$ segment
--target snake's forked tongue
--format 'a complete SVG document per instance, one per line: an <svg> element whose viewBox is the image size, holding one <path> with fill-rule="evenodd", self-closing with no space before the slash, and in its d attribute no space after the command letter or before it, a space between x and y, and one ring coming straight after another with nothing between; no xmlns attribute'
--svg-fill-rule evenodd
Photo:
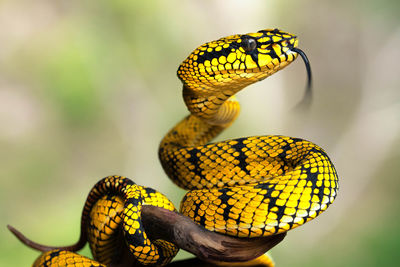
<svg viewBox="0 0 400 267"><path fill-rule="evenodd" d="M300 49L296 47L291 49L292 51L297 53L300 55L304 62L306 67L307 73L307 81L306 90L304 95L302 99L297 105L295 109L301 108L299 109L301 109L309 107L312 97L312 74L311 70L310 63L305 53Z"/></svg>

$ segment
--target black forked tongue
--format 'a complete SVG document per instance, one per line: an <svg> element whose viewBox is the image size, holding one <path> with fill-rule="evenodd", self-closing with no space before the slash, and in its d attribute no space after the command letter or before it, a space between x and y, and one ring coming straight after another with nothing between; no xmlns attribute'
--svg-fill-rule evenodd
<svg viewBox="0 0 400 267"><path fill-rule="evenodd" d="M297 108L303 108L308 107L311 102L312 94L312 74L311 70L310 63L306 55L301 49L297 48L292 48L291 50L294 52L298 53L302 58L305 64L307 72L307 81L306 90L302 100L300 102L296 107Z"/></svg>

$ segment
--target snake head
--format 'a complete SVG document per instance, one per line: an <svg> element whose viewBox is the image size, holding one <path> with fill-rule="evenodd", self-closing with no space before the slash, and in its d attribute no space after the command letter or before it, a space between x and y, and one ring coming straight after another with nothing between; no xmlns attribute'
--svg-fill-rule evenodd
<svg viewBox="0 0 400 267"><path fill-rule="evenodd" d="M298 46L298 40L295 35L276 29L265 29L255 33L239 34L226 37L210 42L203 44L192 52L187 59L184 60L178 69L177 74L185 86L193 90L198 90L203 95L214 93L219 89L230 88L228 94L233 94L250 84L265 78L288 65L297 57L298 53L291 50Z"/></svg>

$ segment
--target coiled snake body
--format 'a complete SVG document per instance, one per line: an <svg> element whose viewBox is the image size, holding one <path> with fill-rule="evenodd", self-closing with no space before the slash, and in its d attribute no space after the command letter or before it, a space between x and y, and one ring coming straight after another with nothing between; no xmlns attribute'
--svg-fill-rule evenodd
<svg viewBox="0 0 400 267"><path fill-rule="evenodd" d="M179 67L178 74L183 83L183 96L191 114L175 126L166 136L161 143L159 153L161 162L169 177L178 185L189 190L181 204L181 212L212 231L240 237L255 237L280 233L301 225L315 217L332 203L337 193L337 176L333 165L324 151L313 143L296 138L277 136L248 137L211 144L206 144L234 121L239 111L239 105L233 95L250 84L263 79L286 66L296 58L297 53L293 51L298 42L295 36L275 29L242 35L235 35L205 44L196 49Z"/></svg>
<svg viewBox="0 0 400 267"><path fill-rule="evenodd" d="M325 152L318 146L302 139L282 136L265 136L249 137L209 144L207 143L232 123L238 115L239 105L234 95L248 85L265 78L291 63L298 55L296 36L276 29L247 34L230 36L199 46L180 66L177 73L183 84L183 98L191 114L180 122L165 136L160 145L159 156L163 167L168 175L178 186L190 190L181 202L181 212L209 230L236 237L257 237L281 233L297 227L314 218L327 208L335 199L338 188L338 180L335 169ZM91 266L100 266L111 261L117 247L120 233L116 229L122 224L125 239L131 251L142 264L162 265L168 263L178 250L174 245L163 240L149 241L140 223L140 205L154 205L174 210L173 206L166 197L154 190L139 186L125 178L113 176L101 180L92 190L85 205L82 218L82 232L87 236L94 256L101 264L67 251L58 250L47 252L38 259L34 266L47 266L58 259L71 262L71 266Z"/></svg>

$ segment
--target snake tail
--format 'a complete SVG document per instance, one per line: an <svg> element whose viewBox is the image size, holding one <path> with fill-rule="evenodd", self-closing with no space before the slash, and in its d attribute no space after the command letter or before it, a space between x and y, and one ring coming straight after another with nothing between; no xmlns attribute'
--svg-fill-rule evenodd
<svg viewBox="0 0 400 267"><path fill-rule="evenodd" d="M75 252L83 248L87 241L83 238L80 238L78 242L76 244L69 246L49 246L38 243L33 241L28 238L18 230L12 226L11 225L7 225L8 230L12 232L22 243L31 248L38 251L43 252L49 251L52 250L62 250Z"/></svg>

